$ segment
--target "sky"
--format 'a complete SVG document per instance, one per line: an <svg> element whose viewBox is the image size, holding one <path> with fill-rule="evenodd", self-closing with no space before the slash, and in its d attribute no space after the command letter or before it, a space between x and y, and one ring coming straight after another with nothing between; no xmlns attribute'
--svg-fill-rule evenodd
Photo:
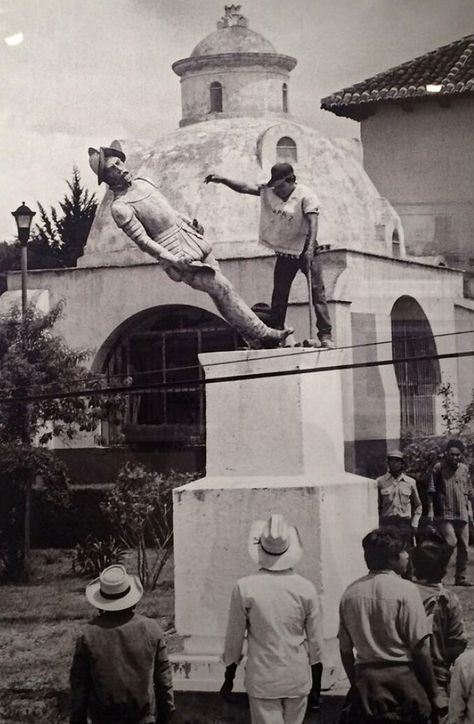
<svg viewBox="0 0 474 724"><path fill-rule="evenodd" d="M179 79L170 68L175 60L189 56L196 43L214 30L225 9L223 0L0 0L0 134L2 154L0 169L0 240L15 237L15 223L11 213L23 200L34 210L38 201L47 206L55 204L63 195L74 164L78 166L87 187L96 191L95 180L87 164L87 147L105 145L115 138L151 141L177 128L181 116ZM297 57L298 63L290 78L290 110L296 119L312 126L326 136L359 136L359 124L318 109L321 97L474 32L474 0L248 0L241 5L250 27L270 40L279 52Z"/></svg>

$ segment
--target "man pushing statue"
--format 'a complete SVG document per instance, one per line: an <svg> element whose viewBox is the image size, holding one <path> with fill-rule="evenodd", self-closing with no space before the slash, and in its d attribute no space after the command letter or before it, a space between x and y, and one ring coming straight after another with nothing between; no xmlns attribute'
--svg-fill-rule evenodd
<svg viewBox="0 0 474 724"><path fill-rule="evenodd" d="M264 324L247 305L222 273L208 241L203 236L201 227L176 211L153 183L145 178L133 177L125 165L126 156L117 141L109 147L89 148L89 164L97 175L99 185L103 180L114 194L111 210L114 221L141 250L155 258L168 276L175 282L183 281L194 289L208 293L221 315L244 339L251 348L269 348L279 346L293 330L289 329L277 330Z"/></svg>

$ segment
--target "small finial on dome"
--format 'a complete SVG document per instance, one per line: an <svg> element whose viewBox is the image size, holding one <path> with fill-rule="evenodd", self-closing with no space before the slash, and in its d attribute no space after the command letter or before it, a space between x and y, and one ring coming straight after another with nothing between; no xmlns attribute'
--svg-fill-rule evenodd
<svg viewBox="0 0 474 724"><path fill-rule="evenodd" d="M241 5L225 5L225 15L217 23L217 29L220 30L229 27L233 26L248 27L248 21L246 17L240 13Z"/></svg>

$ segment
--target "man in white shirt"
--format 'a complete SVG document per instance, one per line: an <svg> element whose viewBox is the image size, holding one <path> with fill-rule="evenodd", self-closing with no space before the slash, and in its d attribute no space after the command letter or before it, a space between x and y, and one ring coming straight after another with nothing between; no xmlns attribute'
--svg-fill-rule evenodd
<svg viewBox="0 0 474 724"><path fill-rule="evenodd" d="M449 724L472 724L474 721L474 649L469 649L460 655L456 662L452 671L450 685L449 712Z"/></svg>
<svg viewBox="0 0 474 724"><path fill-rule="evenodd" d="M432 711L435 716L445 715L447 708L434 676L429 643L431 629L419 592L414 584L400 577L408 563L406 544L401 535L395 530L378 529L369 533L362 541L364 556L369 573L350 584L343 594L340 605L340 623L338 635L342 663L351 685L344 712L344 724L430 724Z"/></svg>
<svg viewBox="0 0 474 724"><path fill-rule="evenodd" d="M314 700L319 698L322 669L321 660L321 622L318 596L312 583L293 571L293 567L302 556L302 548L296 528L289 526L282 515L273 514L268 521L256 521L252 527L249 540L249 552L259 567L258 573L239 579L232 592L223 659L226 666L232 670L240 662L246 633L248 644L248 655L245 682L250 704L252 724L301 724L304 719L309 693Z"/></svg>
<svg viewBox="0 0 474 724"><path fill-rule="evenodd" d="M422 506L415 480L403 471L404 461L403 453L398 450L391 450L387 456L387 473L377 479L379 518L379 525L383 528L394 528L399 530L409 545L413 545L413 537L417 532L422 510Z"/></svg>
<svg viewBox="0 0 474 724"><path fill-rule="evenodd" d="M270 322L276 329L283 329L291 286L299 269L311 278L312 300L316 316L316 324L321 345L327 348L333 348L332 327L327 305L317 240L319 208L319 203L315 193L307 186L297 183L293 167L287 163L276 163L271 170L271 177L266 185L253 185L212 174L206 177L205 182L220 183L237 192L260 196L261 204L259 239L260 243L274 251L277 257L274 269L274 283L271 303Z"/></svg>

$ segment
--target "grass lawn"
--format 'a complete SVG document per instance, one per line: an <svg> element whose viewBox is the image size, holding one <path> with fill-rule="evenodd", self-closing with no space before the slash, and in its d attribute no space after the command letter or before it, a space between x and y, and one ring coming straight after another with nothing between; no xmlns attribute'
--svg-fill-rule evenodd
<svg viewBox="0 0 474 724"><path fill-rule="evenodd" d="M83 623L93 615L93 609L86 600L84 594L85 585L91 579L74 575L71 568L72 552L59 550L32 551L32 585L0 585L0 649L1 671L0 696L2 690L11 689L22 691L44 689L65 690L68 685L68 675L75 639ZM180 648L180 642L173 626L174 611L173 588L173 565L170 559L166 565L158 588L153 593L146 593L139 605L139 611L158 620L166 634L170 652ZM133 562L125 560L126 565L133 571Z"/></svg>
<svg viewBox="0 0 474 724"><path fill-rule="evenodd" d="M0 655L1 667L0 696L0 722L47 721L51 724L64 720L47 714L48 698L59 692L66 692L68 687L68 675L75 639L83 623L91 617L93 610L85 599L84 588L89 579L73 574L71 568L72 552L57 550L33 550L32 581L30 585L0 585ZM181 641L174 628L173 562L171 558L167 563L158 586L154 592L145 594L137 610L157 619L165 632L170 653L181 649ZM465 624L470 646L474 646L474 589L455 588L463 607ZM42 702L35 707L31 703L31 717L17 718L14 698L26 701L22 711L33 701ZM470 580L474 581L474 555L471 550ZM125 562L129 570L133 570L133 560L131 556ZM445 581L449 585L454 578L451 568ZM16 712L9 719L7 711Z"/></svg>

